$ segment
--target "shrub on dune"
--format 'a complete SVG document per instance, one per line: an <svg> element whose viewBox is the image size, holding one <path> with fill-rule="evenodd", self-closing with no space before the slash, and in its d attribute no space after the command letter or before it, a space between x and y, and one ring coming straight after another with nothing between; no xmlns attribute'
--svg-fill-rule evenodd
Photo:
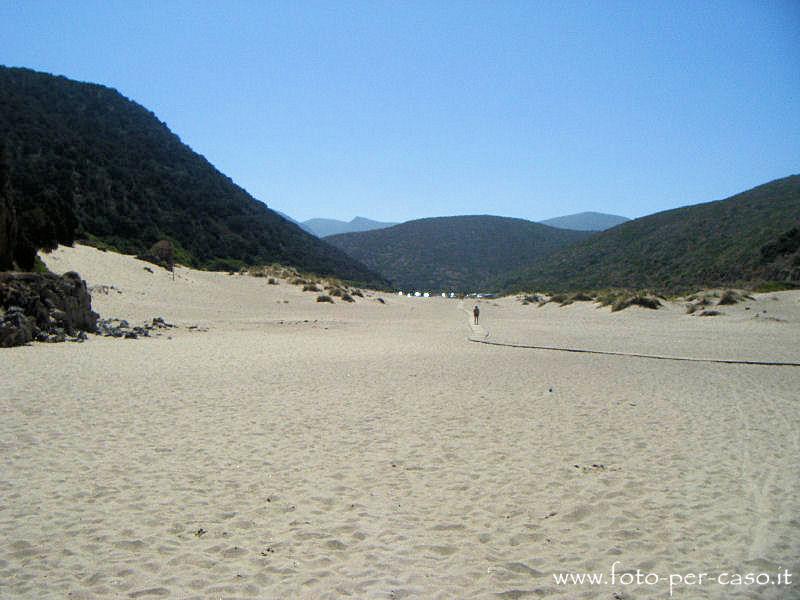
<svg viewBox="0 0 800 600"><path fill-rule="evenodd" d="M324 295L319 295L316 300L317 302L324 303L334 303L333 299L330 296L322 294Z"/></svg>
<svg viewBox="0 0 800 600"><path fill-rule="evenodd" d="M738 292L734 290L725 290L720 296L719 300L717 304L720 305L731 305L736 304L745 300L752 300L752 297Z"/></svg>
<svg viewBox="0 0 800 600"><path fill-rule="evenodd" d="M533 304L533 303L537 304L543 301L545 299L541 295L537 294L528 294L530 295L525 295L520 298L521 304L526 305Z"/></svg>
<svg viewBox="0 0 800 600"><path fill-rule="evenodd" d="M656 297L640 294L633 294L635 295L621 296L612 304L611 311L616 312L623 310L631 306L639 306L645 308L656 310L662 306L661 302Z"/></svg>
<svg viewBox="0 0 800 600"><path fill-rule="evenodd" d="M571 302L590 302L595 300L595 297L587 293L583 292L577 292L570 297Z"/></svg>

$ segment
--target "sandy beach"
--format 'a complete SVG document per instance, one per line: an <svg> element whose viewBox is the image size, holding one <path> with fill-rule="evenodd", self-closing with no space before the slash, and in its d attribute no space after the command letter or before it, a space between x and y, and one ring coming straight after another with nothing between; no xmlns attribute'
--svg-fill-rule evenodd
<svg viewBox="0 0 800 600"><path fill-rule="evenodd" d="M92 337L85 343L29 345L0 352L0 598L668 598L798 598L800 574L800 367L663 360L485 345L476 340L682 357L800 363L800 292L757 294L752 301L722 308L720 317L688 316L679 302L654 311L634 307L614 314L593 304L525 306L515 299L481 300L481 326L473 328L460 300L417 299L372 292L352 303L323 304L285 281L270 286L264 278L176 269L176 275L126 256L76 245L43 257L53 272L78 271L94 289L92 306L102 315L140 323L160 317L177 326L156 337L133 340ZM777 574L794 573L793 584L739 585L710 581L689 585L687 574ZM605 573L603 584L557 584L559 574ZM658 583L625 584L619 574L659 574ZM683 577L670 591L669 576Z"/></svg>

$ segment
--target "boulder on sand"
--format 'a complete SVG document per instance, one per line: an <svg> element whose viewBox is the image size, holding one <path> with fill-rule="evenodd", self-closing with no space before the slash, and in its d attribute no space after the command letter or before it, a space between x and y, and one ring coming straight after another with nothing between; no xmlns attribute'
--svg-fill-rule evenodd
<svg viewBox="0 0 800 600"><path fill-rule="evenodd" d="M91 308L91 297L85 283L77 273L69 272L61 276L49 273L44 274L20 272L0 272L0 348L25 344L34 339L41 341L61 340L68 336L80 338L79 332L96 332L98 316Z"/></svg>

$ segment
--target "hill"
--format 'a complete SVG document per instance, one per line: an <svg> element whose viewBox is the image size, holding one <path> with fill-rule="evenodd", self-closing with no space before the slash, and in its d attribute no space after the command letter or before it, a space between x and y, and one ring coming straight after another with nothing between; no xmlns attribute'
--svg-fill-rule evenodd
<svg viewBox="0 0 800 600"><path fill-rule="evenodd" d="M174 244L178 261L200 268L235 268L242 265L279 262L304 270L369 283L380 283L380 279L359 263L279 216L247 193L186 145L149 111L110 88L24 69L0 67L0 137L3 141L7 176L4 195L13 206L17 220L15 263L24 268L31 266L36 249L80 239L135 254L146 252L154 242L166 238Z"/></svg>
<svg viewBox="0 0 800 600"><path fill-rule="evenodd" d="M615 215L588 211L549 219L539 222L543 224L558 228L585 231L602 231L631 220L626 217Z"/></svg>
<svg viewBox="0 0 800 600"><path fill-rule="evenodd" d="M345 233L368 231L378 229L390 227L397 223L380 222L361 217L355 217L349 222L331 219L316 218L305 221L300 225L306 230L320 238Z"/></svg>
<svg viewBox="0 0 800 600"><path fill-rule="evenodd" d="M385 229L331 236L325 239L381 274L401 289L478 291L485 288L496 275L530 264L567 245L587 237L588 233L557 229L521 219L492 216L457 216L414 220Z"/></svg>
<svg viewBox="0 0 800 600"><path fill-rule="evenodd" d="M800 176L795 175L765 184L723 200L674 209L627 222L552 255L545 260L498 280L498 286L509 291L539 289L557 291L616 287L656 289L666 291L678 291L698 287L750 285L766 282L779 282L786 285L800 285L800 233Z"/></svg>

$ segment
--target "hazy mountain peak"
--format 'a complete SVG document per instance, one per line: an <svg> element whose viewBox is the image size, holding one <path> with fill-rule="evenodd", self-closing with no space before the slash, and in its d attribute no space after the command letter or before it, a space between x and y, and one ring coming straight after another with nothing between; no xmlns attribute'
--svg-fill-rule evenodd
<svg viewBox="0 0 800 600"><path fill-rule="evenodd" d="M585 231L602 231L626 222L630 220L626 217L612 214L588 211L578 213L562 216L540 221L540 223L554 227L565 229L569 229Z"/></svg>
<svg viewBox="0 0 800 600"><path fill-rule="evenodd" d="M381 222L372 220L364 217L356 216L348 222L334 219L314 218L305 221L300 225L306 230L320 238L332 235L355 232L366 231L391 227L397 223Z"/></svg>

